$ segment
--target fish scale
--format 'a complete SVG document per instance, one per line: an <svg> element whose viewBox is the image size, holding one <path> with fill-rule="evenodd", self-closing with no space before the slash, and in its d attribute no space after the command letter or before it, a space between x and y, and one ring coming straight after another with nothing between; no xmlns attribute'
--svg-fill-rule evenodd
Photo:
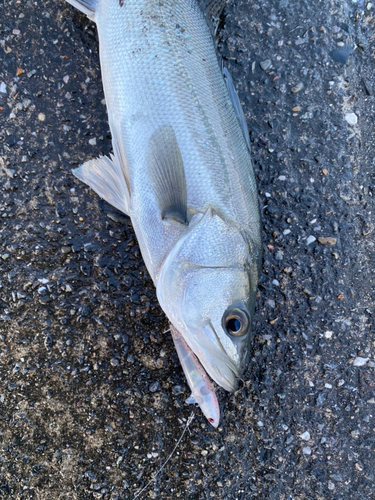
<svg viewBox="0 0 375 500"><path fill-rule="evenodd" d="M208 20L218 15L223 5L223 1L169 0L68 0L97 23L102 77L114 152L113 157L91 160L75 171L75 175L91 186L101 196L131 217L145 263L157 289L158 299L169 320L185 341L185 349L191 349L210 376L226 390L235 390L237 377L241 375L248 360L261 251L260 224L257 189L251 162L246 122L229 73L219 65ZM231 331L228 325L240 325L237 331Z"/></svg>

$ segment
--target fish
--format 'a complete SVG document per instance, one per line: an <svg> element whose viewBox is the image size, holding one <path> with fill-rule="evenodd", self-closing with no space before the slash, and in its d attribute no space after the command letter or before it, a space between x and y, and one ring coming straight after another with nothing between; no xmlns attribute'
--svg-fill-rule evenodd
<svg viewBox="0 0 375 500"><path fill-rule="evenodd" d="M218 20L226 2L220 0L66 0L96 23L99 40L99 52L104 92L112 138L113 155L89 160L74 171L74 175L92 188L100 197L130 217L145 264L156 288L158 301L172 326L172 336L193 395L205 415L217 424L219 416L215 391L210 379L227 391L233 392L248 363L251 347L258 279L260 271L262 241L257 186L251 159L249 135L245 117L230 73L217 55L215 37ZM209 399L196 397L202 390Z"/></svg>

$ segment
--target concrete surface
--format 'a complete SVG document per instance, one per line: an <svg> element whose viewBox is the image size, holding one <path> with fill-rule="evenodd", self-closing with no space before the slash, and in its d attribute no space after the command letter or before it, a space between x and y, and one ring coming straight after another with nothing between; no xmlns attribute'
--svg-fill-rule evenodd
<svg viewBox="0 0 375 500"><path fill-rule="evenodd" d="M375 351L374 302L375 298L374 197L375 3L350 0L265 0L261 2L240 0L228 4L219 31L219 50L234 77L248 122L263 214L264 255L251 360L240 389L234 396L219 390L223 421L215 431L198 410L171 461L139 498L177 499L348 500L375 499ZM111 144L102 92L95 25L63 1L0 1L0 497L15 499L133 499L171 453L193 408L184 404L188 390L162 313L128 221L71 176L71 168L92 157L110 153Z"/></svg>

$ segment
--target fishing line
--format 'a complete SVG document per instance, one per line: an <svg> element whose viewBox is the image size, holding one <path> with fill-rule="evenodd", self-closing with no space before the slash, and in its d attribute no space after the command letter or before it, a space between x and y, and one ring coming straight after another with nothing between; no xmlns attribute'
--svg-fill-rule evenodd
<svg viewBox="0 0 375 500"><path fill-rule="evenodd" d="M151 480L137 493L136 494L133 500L136 500L150 485L154 480L161 472L167 464L172 457L178 447L184 436L195 416L195 412L192 412L189 417L181 435L173 449L167 459L157 472L156 472Z"/></svg>

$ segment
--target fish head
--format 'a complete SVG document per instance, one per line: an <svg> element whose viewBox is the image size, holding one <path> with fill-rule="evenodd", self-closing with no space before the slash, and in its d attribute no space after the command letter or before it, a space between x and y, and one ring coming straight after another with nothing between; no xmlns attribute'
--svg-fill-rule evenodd
<svg viewBox="0 0 375 500"><path fill-rule="evenodd" d="M242 375L249 359L258 272L258 260L251 257L251 246L240 230L211 209L190 222L191 227L187 233L176 245L163 264L157 285L157 291L159 302L173 325L180 332L207 372L216 383L228 391L236 390L238 377Z"/></svg>

